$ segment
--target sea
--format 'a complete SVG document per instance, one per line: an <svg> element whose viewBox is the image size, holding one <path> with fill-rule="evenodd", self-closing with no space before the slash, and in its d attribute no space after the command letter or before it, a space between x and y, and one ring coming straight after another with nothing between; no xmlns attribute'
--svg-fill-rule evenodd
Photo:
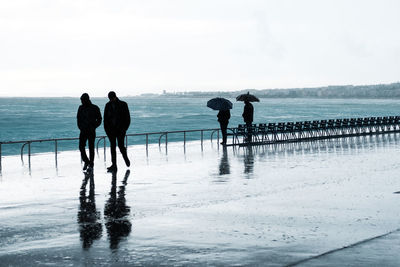
<svg viewBox="0 0 400 267"><path fill-rule="evenodd" d="M64 138L75 138L79 136L79 131L77 127L76 116L80 102L78 98L0 98L0 139L2 156L20 154L22 144L4 144L10 141L19 141ZM277 98L271 99L261 98L260 102L254 103L254 123L280 122L344 118L380 116L395 116L400 115L400 100L394 99L339 99ZM131 113L131 125L127 134L218 128L217 112L205 106L209 98L165 96L155 96L149 97L139 96L137 97L121 97L122 100L127 102ZM234 127L243 122L242 115L244 103L231 99L233 105L229 127ZM50 152L55 150L54 142L36 142L31 145L31 153ZM58 151L73 150L78 149L78 140L58 141ZM92 98L92 103L98 105L103 115L108 98ZM146 142L145 136L129 137L128 145L137 144L142 144ZM168 134L168 142L174 142L183 141L183 134ZM186 134L186 141L199 140L202 136L197 132ZM155 143L159 141L159 135L149 135L149 143ZM97 136L106 135L102 124L97 130ZM204 134L204 138L210 137Z"/></svg>

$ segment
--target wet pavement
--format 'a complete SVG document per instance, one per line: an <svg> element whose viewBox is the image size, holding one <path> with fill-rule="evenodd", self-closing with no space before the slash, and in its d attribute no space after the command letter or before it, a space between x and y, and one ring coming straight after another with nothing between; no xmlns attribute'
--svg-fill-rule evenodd
<svg viewBox="0 0 400 267"><path fill-rule="evenodd" d="M381 263L385 266L398 266L400 262L398 251L400 242L400 193L399 164L400 134L363 137L269 146L224 148L206 141L203 146L198 142L168 144L168 148L151 146L147 157L144 146L130 146L128 152L133 164L129 169L124 166L122 158L118 158L120 167L115 175L107 173L106 168L109 164L109 150L104 161L103 151L97 156L93 174L83 173L78 151L59 152L56 169L54 154L37 154L31 157L31 169L27 165L27 157L23 167L18 156L3 157L0 181L0 265L11 266L30 265L120 266L127 265L182 265L337 266L375 266Z"/></svg>

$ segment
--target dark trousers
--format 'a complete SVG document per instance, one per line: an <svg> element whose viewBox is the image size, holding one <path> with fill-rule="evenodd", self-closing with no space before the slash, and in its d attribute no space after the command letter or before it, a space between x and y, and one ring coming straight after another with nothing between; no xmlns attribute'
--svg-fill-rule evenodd
<svg viewBox="0 0 400 267"><path fill-rule="evenodd" d="M79 148L81 155L82 161L89 164L93 164L94 160L94 146L96 134L95 131L91 132L83 132L81 131L79 138ZM85 148L86 147L86 143L88 140L89 154L89 159L87 156Z"/></svg>
<svg viewBox="0 0 400 267"><path fill-rule="evenodd" d="M111 154L112 164L115 165L116 165L116 145L118 141L118 146L120 151L122 155L125 160L127 159L127 153L126 148L124 143L125 141L125 133L119 133L115 134L112 134L108 135L108 136L110 143Z"/></svg>
<svg viewBox="0 0 400 267"><path fill-rule="evenodd" d="M226 144L227 140L227 130L228 122L220 122L220 127L222 135L223 143Z"/></svg>
<svg viewBox="0 0 400 267"><path fill-rule="evenodd" d="M252 122L246 122L247 130L247 141L250 142L252 141Z"/></svg>

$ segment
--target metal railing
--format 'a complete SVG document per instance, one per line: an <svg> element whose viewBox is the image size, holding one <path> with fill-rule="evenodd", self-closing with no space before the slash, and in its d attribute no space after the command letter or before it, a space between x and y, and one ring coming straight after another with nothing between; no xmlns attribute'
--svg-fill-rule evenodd
<svg viewBox="0 0 400 267"><path fill-rule="evenodd" d="M257 145L293 142L298 142L322 139L339 138L355 136L378 134L394 132L400 132L400 116L392 116L388 117L347 118L342 119L320 120L295 122L267 123L254 124L249 126L243 125L239 125L235 128L228 128L228 135L232 135L232 143L227 145ZM168 136L172 134L183 134L183 145L185 150L187 138L187 133L191 133L200 132L201 145L203 148L204 132L211 132L210 139L212 143L214 134L217 133L217 138L219 143L219 129L198 129L196 130L190 130L170 131L127 134L125 143L128 147L128 137L145 136L146 155L148 156L149 140L149 136L154 135L158 135L158 145L161 146L162 140L165 137L165 148L167 153L168 141ZM58 142L70 140L79 140L79 138L59 138L57 139L49 139L0 142L0 173L1 175L2 165L1 159L2 153L2 145L9 144L22 144L21 151L21 160L24 164L24 148L28 145L28 162L30 168L31 148L31 144L38 142L54 142L55 160L56 168L58 163L57 157L58 149ZM104 160L106 160L106 136L97 136L97 140L96 150L98 154L99 143L104 140Z"/></svg>
<svg viewBox="0 0 400 267"><path fill-rule="evenodd" d="M145 133L127 134L125 144L127 148L128 144L128 137L146 136L145 137L146 156L148 156L149 143L149 136L154 135L159 135L158 142L159 146L161 146L161 141L164 136L165 138L165 144L166 150L168 145L168 135L183 133L183 144L185 148L187 140L187 133L191 133L198 132L200 133L201 146L203 146L205 132L211 132L210 139L212 143L213 139L213 135L217 132L217 139L219 142L219 129L197 129L195 130L182 130L174 131L152 132ZM2 151L3 145L22 144L20 151L20 155L22 164L24 164L24 155L25 147L29 148L28 149L28 165L30 170L31 164L31 157L32 153L31 146L32 143L54 142L55 166L58 167L58 143L61 141L69 141L80 140L77 136L76 138L64 138L44 139L32 140L10 141L0 142L0 175L2 171ZM97 139L96 150L98 154L98 150L100 141L104 140L104 161L106 157L106 136L97 136L96 139Z"/></svg>
<svg viewBox="0 0 400 267"><path fill-rule="evenodd" d="M230 128L228 134L233 136L231 145L257 145L294 142L348 137L357 136L378 134L400 132L400 116L390 116L386 117L347 118L343 119L319 120L292 122L266 123L247 125L239 124L237 128Z"/></svg>
<svg viewBox="0 0 400 267"><path fill-rule="evenodd" d="M146 155L148 155L149 140L149 136L153 135L157 135L159 136L158 141L159 146L161 146L161 141L164 136L165 138L165 145L167 149L168 143L168 135L182 133L183 135L183 143L185 147L187 139L187 138L186 134L189 133L200 132L201 147L203 145L204 139L204 132L211 132L210 140L212 141L213 140L213 136L216 132L218 133L217 140L219 140L219 129L196 129L194 130L182 130L172 131L154 132L142 133L132 134L128 134L127 133L125 143L127 147L128 145L128 137L143 136L145 136ZM97 142L96 146L96 150L98 153L99 143L103 140L104 142L104 149L106 146L106 137L108 136L101 136Z"/></svg>

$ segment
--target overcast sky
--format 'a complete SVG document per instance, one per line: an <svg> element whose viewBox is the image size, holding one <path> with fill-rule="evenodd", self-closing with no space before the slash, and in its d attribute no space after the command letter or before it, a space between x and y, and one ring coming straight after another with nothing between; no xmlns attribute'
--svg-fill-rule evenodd
<svg viewBox="0 0 400 267"><path fill-rule="evenodd" d="M0 96L79 96L84 91L93 96L105 96L110 89L115 90L118 95L135 95L148 92L204 90L202 91L278 88L355 84L391 83L400 81L400 0L183 0L11 0L0 0Z"/></svg>

